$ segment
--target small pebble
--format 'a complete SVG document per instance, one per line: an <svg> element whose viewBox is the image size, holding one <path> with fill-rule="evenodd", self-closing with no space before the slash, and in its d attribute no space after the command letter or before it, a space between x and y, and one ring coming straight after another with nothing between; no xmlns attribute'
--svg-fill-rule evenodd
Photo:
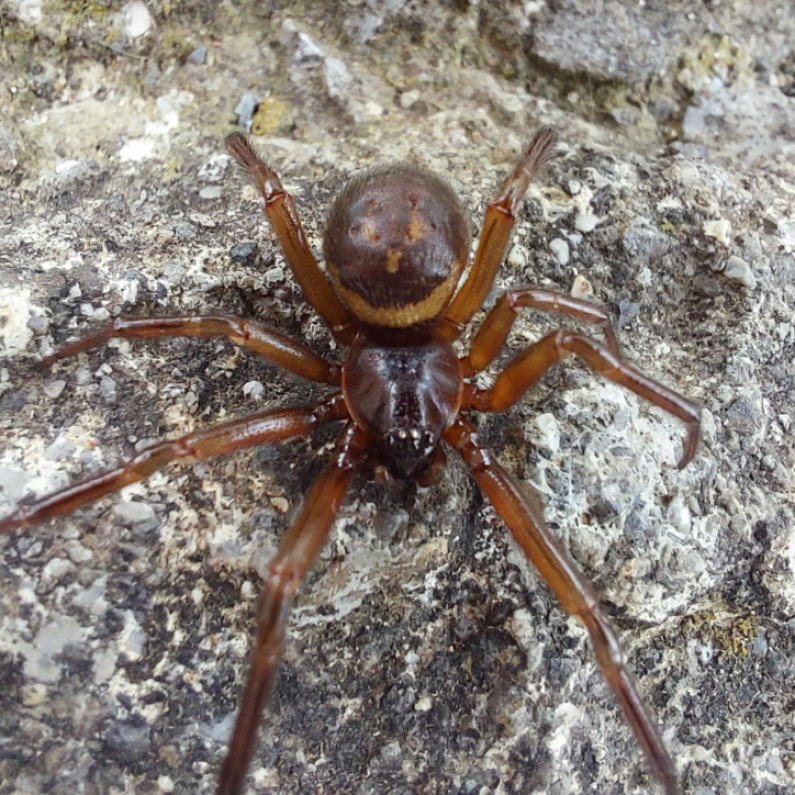
<svg viewBox="0 0 795 795"><path fill-rule="evenodd" d="M399 743L397 741L388 743L381 748L380 753L381 758L386 762L390 764L398 764L402 759L402 750Z"/></svg>
<svg viewBox="0 0 795 795"><path fill-rule="evenodd" d="M114 404L117 399L117 385L114 379L113 379L108 376L103 376L100 380L100 391L104 399L107 404Z"/></svg>
<svg viewBox="0 0 795 795"><path fill-rule="evenodd" d="M298 32L298 45L293 56L293 62L296 66L303 67L315 66L323 60L324 54L322 50L316 42L307 34L303 32Z"/></svg>
<svg viewBox="0 0 795 795"><path fill-rule="evenodd" d="M49 325L49 320L47 317L34 315L30 317L27 323L27 327L37 335L41 335L47 332Z"/></svg>
<svg viewBox="0 0 795 795"><path fill-rule="evenodd" d="M51 399L57 399L63 392L66 385L66 381L58 379L48 383L43 387L44 394Z"/></svg>
<svg viewBox="0 0 795 795"><path fill-rule="evenodd" d="M266 283L271 284L283 281L285 276L284 268L280 266L275 266L269 269L264 273L263 277Z"/></svg>
<svg viewBox="0 0 795 795"><path fill-rule="evenodd" d="M256 111L259 100L252 94L245 94L238 103L233 112L238 116L238 123L241 128L248 131L251 129L253 116Z"/></svg>
<svg viewBox="0 0 795 795"><path fill-rule="evenodd" d="M756 279L750 267L747 262L738 256L734 255L728 258L724 271L724 275L728 278L739 282L752 291L756 286Z"/></svg>
<svg viewBox="0 0 795 795"><path fill-rule="evenodd" d="M195 49L188 55L187 60L191 63L199 65L204 64L206 59L207 53L207 47L201 46Z"/></svg>
<svg viewBox="0 0 795 795"><path fill-rule="evenodd" d="M217 185L213 185L202 188L199 193L200 198L205 200L216 199L220 197L222 193L222 187Z"/></svg>
<svg viewBox="0 0 795 795"><path fill-rule="evenodd" d="M243 95L243 96L238 103L233 112L237 115L251 117L255 111L259 100L251 93Z"/></svg>
<svg viewBox="0 0 795 795"><path fill-rule="evenodd" d="M588 233L594 230L601 220L599 217L591 214L581 213L577 215L574 224L576 230L583 233Z"/></svg>
<svg viewBox="0 0 795 795"><path fill-rule="evenodd" d="M55 461L62 460L71 456L76 451L76 446L74 442L66 436L60 434L53 443L48 446L44 453L44 458L48 460Z"/></svg>
<svg viewBox="0 0 795 795"><path fill-rule="evenodd" d="M405 109L409 109L416 103L420 96L419 90L410 90L402 94L399 101L402 108Z"/></svg>
<svg viewBox="0 0 795 795"><path fill-rule="evenodd" d="M622 331L632 320L634 318L638 316L640 308L638 304L627 300L623 300L619 302L619 318L617 322L617 328Z"/></svg>
<svg viewBox="0 0 795 795"><path fill-rule="evenodd" d="M75 570L75 566L69 559L56 557L49 560L42 570L42 576L44 581L49 582L56 582L60 580L69 573Z"/></svg>
<svg viewBox="0 0 795 795"><path fill-rule="evenodd" d="M155 514L153 508L149 505L145 503L133 501L125 501L117 504L114 508L114 512L122 525L129 526L148 521L154 518Z"/></svg>
<svg viewBox="0 0 795 795"><path fill-rule="evenodd" d="M256 242L251 241L247 241L235 245L230 251L230 256L233 261L248 264L253 264L257 253L258 247Z"/></svg>
<svg viewBox="0 0 795 795"><path fill-rule="evenodd" d="M565 266L570 262L570 252L568 243L560 238L556 238L549 242L550 251L557 260L561 266Z"/></svg>
<svg viewBox="0 0 795 795"><path fill-rule="evenodd" d="M174 230L177 237L183 239L190 239L196 237L196 229L192 224L184 221L179 221L174 225Z"/></svg>
<svg viewBox="0 0 795 795"><path fill-rule="evenodd" d="M573 197L577 195L581 192L582 188L582 183L578 180L570 180L568 183L568 189L569 195Z"/></svg>
<svg viewBox="0 0 795 795"><path fill-rule="evenodd" d="M73 539L66 542L65 549L71 561L76 564L85 563L93 557L93 552L82 545L79 541Z"/></svg>

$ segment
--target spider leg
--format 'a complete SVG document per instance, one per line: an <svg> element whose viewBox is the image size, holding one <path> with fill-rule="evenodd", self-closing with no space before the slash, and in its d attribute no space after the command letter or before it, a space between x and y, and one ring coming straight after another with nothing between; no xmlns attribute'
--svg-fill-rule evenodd
<svg viewBox="0 0 795 795"><path fill-rule="evenodd" d="M468 362L473 372L478 372L486 368L496 357L504 344L521 308L530 308L545 312L558 312L570 317L596 324L600 327L605 337L608 347L615 356L620 355L617 339L610 316L605 308L597 304L572 297L561 292L537 288L510 289L502 294L481 325L471 344Z"/></svg>
<svg viewBox="0 0 795 795"><path fill-rule="evenodd" d="M272 227L280 242L287 261L307 299L330 328L335 337L346 344L352 341L351 315L342 303L319 267L309 247L293 199L283 187L277 174L266 165L256 154L247 138L243 134L235 132L225 139L227 151L240 165L262 194L265 204L265 210Z"/></svg>
<svg viewBox="0 0 795 795"><path fill-rule="evenodd" d="M475 313L480 307L490 291L501 262L506 245L513 227L520 202L537 171L554 157L558 136L550 128L540 128L535 134L522 159L501 185L497 196L487 207L478 247L470 273L445 314L440 330L450 340L458 338Z"/></svg>
<svg viewBox="0 0 795 795"><path fill-rule="evenodd" d="M515 356L498 376L491 390L481 390L469 384L464 407L482 411L501 412L516 403L555 362L575 353L593 370L612 381L619 384L683 421L687 427L687 437L678 467L683 469L694 456L699 439L701 408L681 395L647 376L632 365L626 362L604 345L581 334L563 328L549 334Z"/></svg>
<svg viewBox="0 0 795 795"><path fill-rule="evenodd" d="M0 534L22 526L33 525L69 511L132 483L140 481L172 461L186 463L307 434L315 428L336 420L347 419L348 413L342 396L337 394L325 400L306 408L271 409L184 435L177 439L158 443L144 450L130 460L109 471L100 474L29 503L18 506L16 511L0 520Z"/></svg>
<svg viewBox="0 0 795 795"><path fill-rule="evenodd" d="M133 318L120 318L99 331L69 344L42 362L41 366L46 367L58 361L74 355L115 337L125 338L202 337L226 336L234 343L250 349L292 373L308 380L336 386L340 385L341 371L337 365L327 363L323 358L288 337L261 324L232 316L218 315L194 316L177 316Z"/></svg>
<svg viewBox="0 0 795 795"><path fill-rule="evenodd" d="M457 449L470 469L474 478L505 522L518 543L569 613L581 621L589 633L597 661L646 756L653 773L663 786L667 795L681 795L674 764L663 742L658 728L625 665L622 649L611 623L603 611L596 597L572 560L546 526L543 516L543 504L540 496L533 490L525 491L516 479L506 472L479 443L474 427L462 416L444 433L444 439Z"/></svg>
<svg viewBox="0 0 795 795"><path fill-rule="evenodd" d="M364 430L350 421L337 443L335 458L312 487L297 518L285 536L269 566L269 573L258 609L258 632L251 665L227 756L223 763L218 786L218 795L240 795L256 744L257 730L272 687L283 648L290 610L295 596L316 555L328 536L348 487L351 476L366 447L367 436Z"/></svg>

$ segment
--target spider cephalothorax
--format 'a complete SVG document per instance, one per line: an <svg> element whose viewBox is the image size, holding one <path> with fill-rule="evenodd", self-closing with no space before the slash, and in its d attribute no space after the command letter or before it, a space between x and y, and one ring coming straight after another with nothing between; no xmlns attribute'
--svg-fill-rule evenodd
<svg viewBox="0 0 795 795"><path fill-rule="evenodd" d="M593 592L544 523L539 495L507 473L480 443L467 413L503 411L519 400L554 363L574 353L595 370L681 419L689 428L680 467L694 456L699 434L700 408L621 359L609 314L600 306L543 288L510 289L493 306L474 337L468 357L458 358L451 345L481 306L493 284L521 200L533 175L554 153L556 135L541 128L488 207L472 267L462 285L458 285L468 257L468 225L456 197L447 184L426 171L403 165L386 166L354 179L333 204L323 245L331 283L315 262L290 195L241 134L229 135L226 147L262 192L267 214L305 296L327 324L338 341L351 345L342 366L329 363L303 345L257 322L224 315L121 319L95 334L67 346L47 362L65 358L113 337L224 336L299 376L331 387L330 395L307 407L267 410L151 446L114 470L24 505L0 521L0 532L41 522L143 478L170 461L192 461L301 435L330 422L344 423L333 458L309 492L303 506L271 563L258 610L258 629L248 680L217 790L221 795L240 794L255 747L258 724L272 687L294 596L331 529L354 472L361 463L388 470L391 476L431 483L443 468L446 447L457 451L520 545L568 611L580 619L590 634L597 661L666 795L680 794L673 762L625 664L617 636ZM487 390L476 386L471 378L495 360L521 307L556 312L600 326L605 343L562 327L517 353Z"/></svg>

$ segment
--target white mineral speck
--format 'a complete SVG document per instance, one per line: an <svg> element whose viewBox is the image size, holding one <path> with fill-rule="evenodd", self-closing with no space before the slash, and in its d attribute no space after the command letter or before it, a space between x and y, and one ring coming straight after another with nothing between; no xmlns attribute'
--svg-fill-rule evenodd
<svg viewBox="0 0 795 795"><path fill-rule="evenodd" d="M94 681L98 684L105 682L111 679L116 669L117 657L116 652L110 649L106 649L95 657L94 662Z"/></svg>
<svg viewBox="0 0 795 795"><path fill-rule="evenodd" d="M521 245L517 244L512 247L512 248L507 258L507 262L513 267L520 268L526 265L527 261L527 253Z"/></svg>
<svg viewBox="0 0 795 795"><path fill-rule="evenodd" d="M5 288L0 291L0 354L10 358L15 357L23 352L33 337L33 332L28 325L31 317L30 304L30 291L19 288Z"/></svg>
<svg viewBox="0 0 795 795"><path fill-rule="evenodd" d="M729 245L731 241L731 223L726 219L718 219L705 221L702 228L705 235L715 238L724 245Z"/></svg>
<svg viewBox="0 0 795 795"><path fill-rule="evenodd" d="M42 0L18 0L17 5L17 12L21 21L28 25L34 25L40 21L42 17Z"/></svg>
<svg viewBox="0 0 795 795"><path fill-rule="evenodd" d="M538 430L538 434L534 441L538 446L549 450L554 454L559 450L560 444L560 429L557 420L553 414L549 413L539 414L535 419L535 424Z"/></svg>
<svg viewBox="0 0 795 795"><path fill-rule="evenodd" d="M581 213L577 215L574 223L575 229L580 232L586 234L594 230L601 220L599 217L591 214Z"/></svg>
<svg viewBox="0 0 795 795"><path fill-rule="evenodd" d="M422 696L415 701L414 706L415 711L420 712L428 712L432 707L432 699L427 696Z"/></svg>
<svg viewBox="0 0 795 795"><path fill-rule="evenodd" d="M264 385L258 381L248 381L243 388L244 394L256 399L261 397L264 392Z"/></svg>
<svg viewBox="0 0 795 795"><path fill-rule="evenodd" d="M285 498L281 497L275 497L271 499L271 503L274 508L281 513L286 513L289 507L289 503Z"/></svg>
<svg viewBox="0 0 795 795"><path fill-rule="evenodd" d="M126 4L122 10L123 22L123 30L124 34L133 39L138 38L146 34L152 28L154 21L143 0L132 0Z"/></svg>
<svg viewBox="0 0 795 795"><path fill-rule="evenodd" d="M165 793L170 793L174 791L175 787L174 781L168 775L162 775L158 777L157 784L161 791Z"/></svg>
<svg viewBox="0 0 795 795"><path fill-rule="evenodd" d="M572 297L579 299L590 299L593 297L594 293L593 287L588 279L579 273L575 278L571 290Z"/></svg>
<svg viewBox="0 0 795 795"><path fill-rule="evenodd" d="M570 252L568 243L560 238L556 238L549 242L549 248L555 258L556 258L560 265L565 266L569 263L570 257Z"/></svg>
<svg viewBox="0 0 795 795"><path fill-rule="evenodd" d="M152 157L155 151L155 142L153 139L133 138L124 143L119 152L119 160L123 162L127 161L132 162L139 162Z"/></svg>
<svg viewBox="0 0 795 795"><path fill-rule="evenodd" d="M671 503L668 509L668 519L671 525L684 536L689 536L692 528L692 516L681 495L677 495Z"/></svg>
<svg viewBox="0 0 795 795"><path fill-rule="evenodd" d="M74 564L66 558L61 558L57 557L49 560L42 570L42 577L45 582L50 583L58 581L71 572L75 570Z"/></svg>
<svg viewBox="0 0 795 795"><path fill-rule="evenodd" d="M124 627L119 635L118 643L120 651L125 654L129 660L136 661L141 657L146 639L145 633L130 609L124 612Z"/></svg>

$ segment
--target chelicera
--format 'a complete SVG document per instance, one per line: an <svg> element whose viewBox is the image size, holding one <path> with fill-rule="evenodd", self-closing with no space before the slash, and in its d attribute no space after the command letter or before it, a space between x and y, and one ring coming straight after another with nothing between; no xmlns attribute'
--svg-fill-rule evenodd
<svg viewBox="0 0 795 795"><path fill-rule="evenodd" d="M451 347L486 299L502 259L521 199L535 173L555 155L556 134L541 128L487 209L474 261L463 282L469 249L468 224L452 188L431 173L411 166L391 165L366 172L348 183L330 210L323 243L327 275L320 269L310 249L293 202L275 173L255 154L246 137L236 132L226 139L227 149L262 193L268 217L301 290L339 342L349 346L342 366L327 362L305 346L255 321L220 315L119 319L106 328L67 346L44 363L67 358L114 337L133 338L225 336L296 375L330 387L330 395L309 406L267 410L153 445L117 468L24 505L0 521L0 532L39 523L139 480L172 461L189 462L302 435L330 422L343 424L332 459L316 481L271 563L257 612L257 634L246 686L218 786L219 795L240 794L255 747L258 726L270 693L285 640L290 609L305 575L329 534L355 471L365 465L383 478L412 478L427 486L439 479L448 449L456 452L566 610L582 621L591 638L598 663L666 795L681 793L672 759L625 663L618 637L592 589L545 525L540 495L505 471L482 444L468 416L470 412L503 412L519 400L553 364L574 353L592 369L680 419L688 428L680 468L693 458L699 437L700 408L621 359L610 316L603 307L554 291L529 287L509 290L498 299L475 335L468 355L460 359ZM556 312L600 327L604 343L563 327L516 353L489 388L477 387L473 377L495 360L522 308Z"/></svg>

